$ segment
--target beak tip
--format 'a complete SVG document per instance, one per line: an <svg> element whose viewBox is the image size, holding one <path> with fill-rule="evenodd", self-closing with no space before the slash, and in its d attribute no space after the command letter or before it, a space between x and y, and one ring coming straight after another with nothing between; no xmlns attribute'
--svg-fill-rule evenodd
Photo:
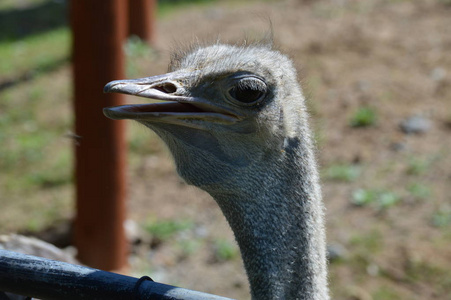
<svg viewBox="0 0 451 300"><path fill-rule="evenodd" d="M111 119L115 120L119 118L115 118L115 112L114 107L105 107L107 108L103 108L103 112L104 116L110 119Z"/></svg>
<svg viewBox="0 0 451 300"><path fill-rule="evenodd" d="M109 107L105 107L107 108L103 108L103 114L107 117L109 117L110 113L110 111L111 111Z"/></svg>
<svg viewBox="0 0 451 300"><path fill-rule="evenodd" d="M116 82L112 81L108 83L104 86L103 91L103 93L108 93L113 92L113 89L115 85L115 83Z"/></svg>

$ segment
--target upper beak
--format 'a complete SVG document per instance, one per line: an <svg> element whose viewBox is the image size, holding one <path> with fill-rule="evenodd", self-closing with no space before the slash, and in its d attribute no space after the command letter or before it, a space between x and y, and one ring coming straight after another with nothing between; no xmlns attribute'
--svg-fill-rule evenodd
<svg viewBox="0 0 451 300"><path fill-rule="evenodd" d="M112 119L133 119L141 121L148 121L179 124L194 127L199 127L199 122L206 121L225 124L230 124L239 121L240 116L228 108L222 107L207 100L200 97L189 96L182 82L196 74L190 73L185 73L175 72L162 75L144 78L128 80L118 80L110 82L104 87L104 92L109 93L113 92L127 94L159 100L165 100L165 102L142 104L127 105L114 107L104 108L104 115Z"/></svg>

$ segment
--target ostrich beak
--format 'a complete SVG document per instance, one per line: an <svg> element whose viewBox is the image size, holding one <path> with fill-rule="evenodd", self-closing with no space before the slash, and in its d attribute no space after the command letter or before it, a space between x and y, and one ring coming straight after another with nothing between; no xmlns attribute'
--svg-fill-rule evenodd
<svg viewBox="0 0 451 300"><path fill-rule="evenodd" d="M197 74L175 72L162 75L144 78L128 80L118 80L110 82L104 87L104 93L121 93L159 100L163 100L164 102L151 103L147 104L136 104L104 108L103 113L109 118L117 120L122 119L131 119L139 121L167 123L171 123L194 127L199 127L201 122L210 122L224 124L232 124L240 121L240 116L236 113L227 108L212 103L200 97L189 96L182 83Z"/></svg>

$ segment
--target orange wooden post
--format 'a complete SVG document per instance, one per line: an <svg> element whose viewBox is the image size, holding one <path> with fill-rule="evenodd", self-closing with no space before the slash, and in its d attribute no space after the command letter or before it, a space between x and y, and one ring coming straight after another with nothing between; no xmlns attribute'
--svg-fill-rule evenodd
<svg viewBox="0 0 451 300"><path fill-rule="evenodd" d="M75 147L76 195L76 204L77 212L75 224L74 240L80 261L90 266L106 270L122 270L126 267L128 250L124 231L125 207L125 164L124 123L107 119L102 112L103 107L123 104L123 96L117 93L103 94L103 85L112 80L125 78L124 61L122 46L127 34L127 1L119 0L100 1L86 0L73 0L70 7L73 38L73 65L74 85L75 133L79 138Z"/></svg>
<svg viewBox="0 0 451 300"><path fill-rule="evenodd" d="M154 39L154 27L155 13L157 2L156 0L129 0L129 36L134 35L149 43L152 43Z"/></svg>

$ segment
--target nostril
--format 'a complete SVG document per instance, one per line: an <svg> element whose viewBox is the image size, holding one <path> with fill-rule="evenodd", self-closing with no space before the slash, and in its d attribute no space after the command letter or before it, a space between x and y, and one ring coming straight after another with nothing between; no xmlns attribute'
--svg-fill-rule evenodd
<svg viewBox="0 0 451 300"><path fill-rule="evenodd" d="M171 94L176 92L177 90L177 86L171 83L165 83L159 86L155 87L155 89L159 90L165 93Z"/></svg>

